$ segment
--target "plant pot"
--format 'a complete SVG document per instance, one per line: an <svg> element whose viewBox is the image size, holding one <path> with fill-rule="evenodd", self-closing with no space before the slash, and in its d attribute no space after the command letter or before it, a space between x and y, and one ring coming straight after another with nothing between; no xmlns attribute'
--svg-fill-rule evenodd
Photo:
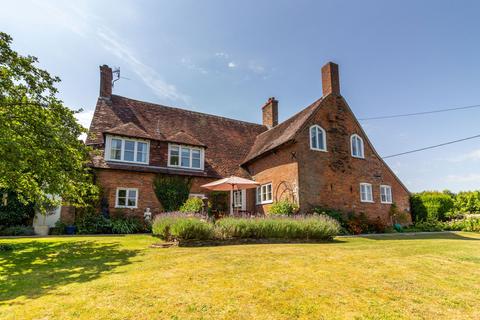
<svg viewBox="0 0 480 320"><path fill-rule="evenodd" d="M74 225L69 225L65 227L65 231L67 235L74 235L76 231L76 226Z"/></svg>
<svg viewBox="0 0 480 320"><path fill-rule="evenodd" d="M34 231L36 235L45 236L46 236L50 233L49 232L50 227L47 225L38 225L34 226Z"/></svg>

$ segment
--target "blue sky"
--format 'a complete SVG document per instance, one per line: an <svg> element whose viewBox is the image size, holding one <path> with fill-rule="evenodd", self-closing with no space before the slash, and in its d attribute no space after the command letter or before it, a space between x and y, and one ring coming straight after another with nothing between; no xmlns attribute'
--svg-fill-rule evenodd
<svg viewBox="0 0 480 320"><path fill-rule="evenodd" d="M98 94L99 80L98 65L120 66L123 78L115 84L114 93L138 99L254 122L261 122L261 107L268 97L275 96L279 101L281 122L321 96L320 68L327 60L340 64L341 91L358 118L480 104L480 43L478 39L480 2L470 1L224 1L17 1L2 4L1 30L13 36L15 49L22 53L38 56L42 67L61 77L61 97L69 107L85 109L78 117L82 124L89 125ZM424 152L388 159L388 163L412 192L429 189L452 190L480 189L480 139ZM480 108L456 112L405 118L361 122L380 155L387 155L479 134Z"/></svg>

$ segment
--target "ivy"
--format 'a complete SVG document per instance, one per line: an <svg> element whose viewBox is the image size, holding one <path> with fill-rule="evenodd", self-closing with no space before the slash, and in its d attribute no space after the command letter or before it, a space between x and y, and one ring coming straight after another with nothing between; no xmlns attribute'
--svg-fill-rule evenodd
<svg viewBox="0 0 480 320"><path fill-rule="evenodd" d="M162 175L158 175L154 181L154 190L157 197L163 207L164 211L170 212L173 211L178 211L181 206L185 203L189 196L191 185L191 178L189 177L178 176Z"/></svg>

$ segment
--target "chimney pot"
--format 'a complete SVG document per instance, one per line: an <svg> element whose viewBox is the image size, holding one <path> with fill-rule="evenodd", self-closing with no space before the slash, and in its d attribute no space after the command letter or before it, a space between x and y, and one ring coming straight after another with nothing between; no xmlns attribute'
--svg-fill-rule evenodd
<svg viewBox="0 0 480 320"><path fill-rule="evenodd" d="M103 65L101 66L100 67L100 91L99 96L103 98L110 99L112 94L112 82L113 78L112 69L107 65Z"/></svg>
<svg viewBox="0 0 480 320"><path fill-rule="evenodd" d="M279 124L278 123L278 100L275 99L275 97L270 97L263 107L262 106L263 125L267 126L269 129L274 127Z"/></svg>
<svg viewBox="0 0 480 320"><path fill-rule="evenodd" d="M321 70L322 76L322 89L324 97L330 94L340 95L340 91L339 74L338 65L332 62L329 62L323 66Z"/></svg>

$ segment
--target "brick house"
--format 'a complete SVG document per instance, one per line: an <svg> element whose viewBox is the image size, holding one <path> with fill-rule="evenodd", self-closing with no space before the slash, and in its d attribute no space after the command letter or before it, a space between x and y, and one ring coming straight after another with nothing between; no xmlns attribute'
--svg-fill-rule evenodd
<svg viewBox="0 0 480 320"><path fill-rule="evenodd" d="M322 68L323 96L284 122L278 124L278 101L271 97L262 108L263 124L256 124L192 111L139 101L112 94L112 71L106 64L100 67L100 93L86 143L99 151L93 158L92 164L97 181L102 187L111 214L130 213L141 215L147 207L155 214L162 210L153 190L153 181L158 174L187 176L192 178L191 196L209 195L200 185L228 176L234 175L252 179L261 184L257 189L231 192L229 199L231 205L250 212L266 212L272 203L281 199L287 199L298 203L302 212L307 212L314 207L319 206L366 214L371 218L380 217L389 223L388 212L393 202L400 210L409 212L409 193L407 189L377 153L340 92L338 66L330 62Z"/></svg>

